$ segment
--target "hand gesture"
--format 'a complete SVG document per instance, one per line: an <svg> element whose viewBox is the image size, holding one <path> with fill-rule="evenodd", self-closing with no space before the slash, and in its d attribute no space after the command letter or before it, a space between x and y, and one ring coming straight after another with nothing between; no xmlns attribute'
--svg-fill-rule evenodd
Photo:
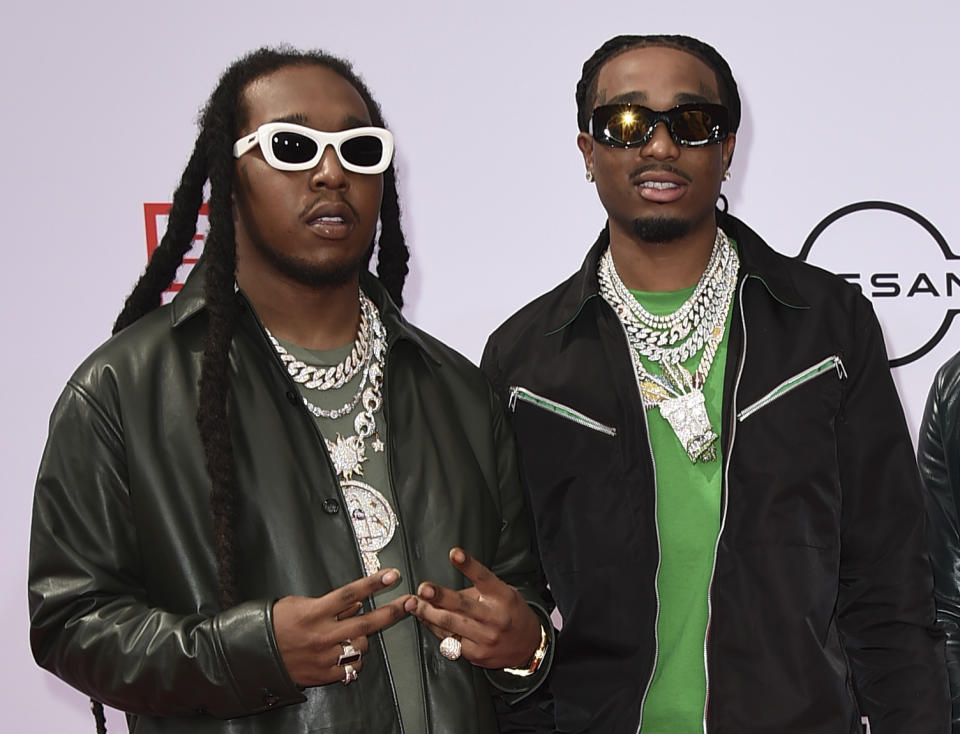
<svg viewBox="0 0 960 734"><path fill-rule="evenodd" d="M293 681L303 687L323 685L337 681L347 683L353 680L362 668L362 658L348 663L340 657L352 647L362 655L369 649L368 636L391 624L405 615L404 602L413 597L404 595L386 605L361 615L356 614L361 609L363 600L375 593L396 583L400 576L396 569L387 569L357 580L332 591L319 598L289 596L278 599L273 608L273 621L275 637L283 661Z"/></svg>
<svg viewBox="0 0 960 734"><path fill-rule="evenodd" d="M472 587L456 591L428 582L421 583L415 596L408 597L403 608L418 618L439 638L454 637L460 640L463 657L475 665L486 668L525 667L538 647L541 638L540 623L537 616L515 588L506 584L488 569L460 548L453 548L449 555L451 564L474 583Z"/></svg>

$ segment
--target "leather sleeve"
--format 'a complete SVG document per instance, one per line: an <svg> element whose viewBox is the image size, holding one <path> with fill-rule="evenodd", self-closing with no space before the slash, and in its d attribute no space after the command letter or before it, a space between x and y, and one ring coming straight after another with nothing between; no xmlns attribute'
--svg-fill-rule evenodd
<svg viewBox="0 0 960 734"><path fill-rule="evenodd" d="M880 327L867 301L858 296L848 348L842 356L848 376L837 422L837 451L843 495L839 579L838 622L863 711L869 718L873 734L943 734L948 730L949 708L942 635L936 630L922 491L909 434L888 364Z"/></svg>
<svg viewBox="0 0 960 734"><path fill-rule="evenodd" d="M491 411L494 417L494 438L497 451L497 470L500 494L499 501L502 520L501 531L494 572L501 580L516 587L538 616L548 636L547 655L535 673L524 678L500 671L489 670L485 672L492 685L500 691L508 704L516 704L534 692L543 683L551 667L555 645L554 630L549 616L553 607L538 560L533 550L532 528L520 483L515 443L512 432L505 420L502 409L491 391L490 395Z"/></svg>
<svg viewBox="0 0 960 734"><path fill-rule="evenodd" d="M938 371L927 399L918 442L918 461L926 492L925 498L930 525L929 538L933 568L937 623L946 634L946 660L952 699L952 732L960 734L960 515L957 504L960 487L956 481L960 454L960 444L956 439L960 393L957 382L960 375L960 355Z"/></svg>
<svg viewBox="0 0 960 734"><path fill-rule="evenodd" d="M71 381L55 408L35 490L29 565L30 640L38 664L98 701L134 714L173 716L207 713L220 718L237 717L305 700L285 670L273 635L272 600L249 601L218 613L175 613L150 603L143 579L121 423L117 412L111 413L81 385ZM173 555L183 550L175 547L167 549Z"/></svg>

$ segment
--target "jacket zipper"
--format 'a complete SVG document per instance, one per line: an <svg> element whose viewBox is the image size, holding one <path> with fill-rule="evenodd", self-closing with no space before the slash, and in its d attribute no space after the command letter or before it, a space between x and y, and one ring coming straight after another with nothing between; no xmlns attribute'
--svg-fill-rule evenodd
<svg viewBox="0 0 960 734"><path fill-rule="evenodd" d="M764 396L737 414L737 420L741 422L762 408L807 382L827 372L835 368L839 379L845 379L847 374L841 358L837 355L833 355L789 378L778 385Z"/></svg>
<svg viewBox="0 0 960 734"><path fill-rule="evenodd" d="M617 317L631 361L630 365L641 406L640 411L643 417L646 434L647 446L653 472L654 524L657 543L657 564L654 579L653 588L656 605L654 624L654 657L649 676L640 701L640 711L637 725L636 734L641 734L644 706L653 680L659 657L659 639L658 630L659 618L661 610L658 583L662 552L660 541L658 514L658 493L656 463L650 436L650 432L646 409L643 407L642 392L635 362L637 358L630 346L629 338L623 323Z"/></svg>
<svg viewBox="0 0 960 734"><path fill-rule="evenodd" d="M729 501L729 471L736 435L737 420L733 419L730 426L730 440L726 457L724 457L723 480L721 488L722 505L720 526L717 534L707 595L708 615L703 650L705 681L705 694L703 720L703 734L707 734L707 716L710 694L710 682L708 644L712 619L712 589L715 577L720 540L725 527ZM743 344L731 398L733 407L735 406L746 358L747 348L747 333L745 312L743 306L743 295L748 275L741 281L738 294L743 340Z"/></svg>
<svg viewBox="0 0 960 734"><path fill-rule="evenodd" d="M511 412L515 412L517 400L519 400L541 408L586 427L612 437L617 435L616 428L600 423L577 411L567 406L539 395L525 388L518 386L511 386L509 393L508 407Z"/></svg>

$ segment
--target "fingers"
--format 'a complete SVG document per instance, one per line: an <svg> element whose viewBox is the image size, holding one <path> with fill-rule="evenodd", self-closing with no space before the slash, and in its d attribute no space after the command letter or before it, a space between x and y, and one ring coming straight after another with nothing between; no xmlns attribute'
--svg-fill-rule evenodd
<svg viewBox="0 0 960 734"><path fill-rule="evenodd" d="M355 637L371 635L401 619L406 613L404 604L413 597L409 595L403 595L387 604L360 615L341 620L338 624L337 630L340 635L340 639L351 639Z"/></svg>
<svg viewBox="0 0 960 734"><path fill-rule="evenodd" d="M354 616L362 609L362 602L355 602L352 606L340 611L335 615L335 619L338 621Z"/></svg>
<svg viewBox="0 0 960 734"><path fill-rule="evenodd" d="M485 566L461 548L453 547L449 554L450 561L459 571L472 581L475 586L482 594L491 593L497 593L505 584Z"/></svg>
<svg viewBox="0 0 960 734"><path fill-rule="evenodd" d="M433 607L459 613L462 616L486 623L492 620L494 615L490 608L479 601L479 592L473 587L464 590L456 591L424 581L417 590L417 596L429 602Z"/></svg>
<svg viewBox="0 0 960 734"><path fill-rule="evenodd" d="M375 593L396 583L400 579L399 572L395 569L386 569L375 573L347 584L334 590L319 598L318 612L335 617L352 608Z"/></svg>
<svg viewBox="0 0 960 734"><path fill-rule="evenodd" d="M498 626L472 618L451 610L437 607L421 598L411 596L405 603L405 611L412 614L425 623L436 636L441 638L453 634L459 635L466 641L473 641L482 645L494 644L498 637L499 631Z"/></svg>

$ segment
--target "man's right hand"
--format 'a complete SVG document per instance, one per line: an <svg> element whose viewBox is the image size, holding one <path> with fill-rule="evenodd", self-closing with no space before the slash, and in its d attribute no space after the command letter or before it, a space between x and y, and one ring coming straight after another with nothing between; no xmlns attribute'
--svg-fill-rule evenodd
<svg viewBox="0 0 960 734"><path fill-rule="evenodd" d="M282 659L293 681L303 687L317 686L345 680L345 668L336 664L343 651L343 643L349 642L362 653L366 653L369 646L367 637L405 616L404 604L412 595L404 595L383 606L361 615L357 614L366 598L398 581L400 576L396 569L386 569L349 583L318 598L289 596L279 599L273 606L273 623L275 636ZM362 668L362 659L350 664L358 673Z"/></svg>

